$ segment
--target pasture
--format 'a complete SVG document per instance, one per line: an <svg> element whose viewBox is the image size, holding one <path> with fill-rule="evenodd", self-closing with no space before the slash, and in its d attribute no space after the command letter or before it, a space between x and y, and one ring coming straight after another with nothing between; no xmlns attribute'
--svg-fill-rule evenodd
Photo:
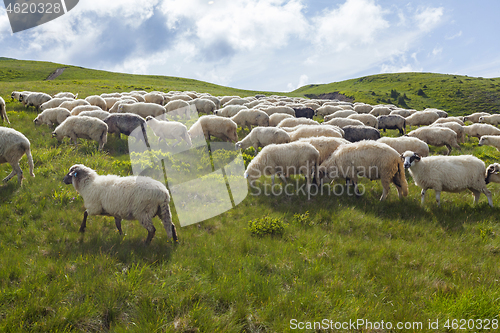
<svg viewBox="0 0 500 333"><path fill-rule="evenodd" d="M500 184L487 185L493 194L494 208L489 208L485 196L474 206L471 192L441 194L441 208L435 204L433 191L429 191L425 205L420 206L420 188L414 185L408 173L409 196L400 200L393 185L387 201L379 202L382 187L379 181L361 180L366 191L362 197L337 193L309 196L298 190L305 180L300 177L293 178L295 195L274 195L270 189L270 178L262 185L260 195L249 194L237 207L221 215L187 227L179 227L175 206L171 201L173 220L177 227L179 242L175 244L168 240L158 218L153 219L158 232L149 247L144 245L146 230L136 221L123 221L124 236L119 235L111 217L88 217L86 234L78 233L84 210L83 201L71 185L65 185L62 179L72 164L85 164L101 174L130 175L132 168L126 140L110 135L102 153L98 152L96 142L81 140L77 149L66 140L62 144L51 138L51 128L32 124L37 112L10 101L10 91L23 89L55 93L61 91L79 92L79 97L113 91L150 90L190 90L220 94L254 95L262 92L242 91L192 80L108 73L70 67L54 81L43 81L58 65L54 64L1 60L0 94L6 101L11 126L30 139L36 177L29 177L26 156L20 162L26 178L20 188L14 179L0 187L0 331L7 332L122 332L277 332L314 330L294 330L291 322L353 321L422 323L423 331L428 331L429 322L439 321L439 332L466 332L450 324L452 320L473 319L477 329L479 320L498 320L500 313L500 225ZM472 139L451 154L472 154L489 164L500 160L500 152L489 146L477 147L478 139ZM419 329L373 329L362 326L345 331L373 332L380 331L411 332ZM1 164L0 177L4 178L12 170L8 164ZM431 147L431 154L444 154L445 148ZM250 149L242 155L247 163L254 155ZM238 129L239 140L249 132ZM385 135L396 136L397 131L390 130Z"/></svg>

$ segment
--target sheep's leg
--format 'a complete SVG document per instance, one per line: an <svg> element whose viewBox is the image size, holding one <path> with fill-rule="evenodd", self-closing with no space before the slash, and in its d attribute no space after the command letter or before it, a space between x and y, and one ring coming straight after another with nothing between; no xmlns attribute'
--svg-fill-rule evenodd
<svg viewBox="0 0 500 333"><path fill-rule="evenodd" d="M448 151L446 155L450 155L451 151L452 151L452 147L450 145L446 144L445 146L447 147Z"/></svg>
<svg viewBox="0 0 500 333"><path fill-rule="evenodd" d="M160 208L159 216L162 221L163 224L169 238L172 238L174 242L179 240L178 239L175 226L172 221L172 218L168 202L165 202Z"/></svg>
<svg viewBox="0 0 500 333"><path fill-rule="evenodd" d="M493 207L492 195L491 191L490 191L486 188L484 188L483 191L483 193L487 196L488 202L491 207Z"/></svg>
<svg viewBox="0 0 500 333"><path fill-rule="evenodd" d="M118 230L120 235L122 235L123 234L121 226L121 223L122 219L117 217L115 217L115 224Z"/></svg>
<svg viewBox="0 0 500 333"><path fill-rule="evenodd" d="M5 183L9 181L16 173L15 170L12 170L12 171L8 176L3 179L4 184Z"/></svg>
<svg viewBox="0 0 500 333"><path fill-rule="evenodd" d="M86 210L84 213L84 217L80 228L79 231L80 233L84 233L86 228L86 223L88 215L88 213Z"/></svg>
<svg viewBox="0 0 500 333"><path fill-rule="evenodd" d="M422 206L424 204L426 191L425 189L422 189L421 194L421 202Z"/></svg>
<svg viewBox="0 0 500 333"><path fill-rule="evenodd" d="M283 173L278 174L280 175L280 177L284 184L287 184L287 181Z"/></svg>
<svg viewBox="0 0 500 333"><path fill-rule="evenodd" d="M155 234L156 230L152 222L151 218L143 218L139 220L142 226L147 229L148 233L148 235L145 241L145 245L149 245Z"/></svg>
<svg viewBox="0 0 500 333"><path fill-rule="evenodd" d="M438 207L440 206L440 199L441 191L439 191L435 190L436 200Z"/></svg>
<svg viewBox="0 0 500 333"><path fill-rule="evenodd" d="M385 200L387 197L390 190L390 182L386 179L382 179L383 192L381 197L380 200L381 201Z"/></svg>

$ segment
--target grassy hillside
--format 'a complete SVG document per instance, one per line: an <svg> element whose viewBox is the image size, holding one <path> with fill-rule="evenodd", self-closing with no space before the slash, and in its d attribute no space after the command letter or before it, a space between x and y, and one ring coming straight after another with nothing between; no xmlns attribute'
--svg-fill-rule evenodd
<svg viewBox="0 0 500 333"><path fill-rule="evenodd" d="M136 221L123 221L123 237L117 233L113 218L89 216L85 235L78 233L84 210L83 201L71 185L65 185L61 180L71 165L81 162L103 174L130 175L132 167L126 140L110 136L103 152L98 152L96 143L82 139L77 149L66 140L60 143L50 137L51 129L45 126L35 127L33 123L36 113L12 101L7 108L12 127L26 135L31 141L36 178L29 177L26 156L20 162L26 178L21 188L14 179L0 187L0 332L256 332L319 331L296 329L307 322L338 323L361 320L390 323L394 329L375 329L366 325L344 331L373 332L427 332L429 323L439 321L438 332L494 331L498 328L500 290L499 285L500 227L498 223L500 184L490 184L496 208L489 207L484 196L476 207L470 193L442 193L442 207L436 207L431 190L424 205L420 206L420 189L410 182L410 196L399 201L393 186L386 202L378 202L382 189L379 181L360 181L366 191L360 199L341 192L344 183L339 180L332 193L308 197L299 191L305 182L301 177L291 178L289 191L297 195L273 194L269 178L257 189L252 189L244 201L235 208L221 215L187 227L180 228L174 202L171 206L180 241L177 245L168 240L159 220L155 217L156 235L149 247L142 245L147 233ZM27 63L24 71L17 61L12 69L1 60L2 73L17 70L24 81L0 81L1 95L8 96L14 87L51 92L67 90L89 94L105 91L166 87L201 91L239 93L235 90L197 81L157 77L131 76L73 68L52 82L41 81L60 65L45 63ZM477 147L477 138L462 145L462 154L474 154L488 164L500 160L500 153L492 147ZM453 326L453 319L473 320L474 329L460 329ZM204 165L201 159L177 167L198 169ZM11 170L9 164L1 164L0 178L7 176ZM396 329L397 323L408 323L409 329ZM444 149L432 147L432 154L441 154ZM250 151L244 158L248 161L253 157ZM239 139L247 133L239 129ZM265 217L274 223L267 226Z"/></svg>
<svg viewBox="0 0 500 333"><path fill-rule="evenodd" d="M372 104L394 104L406 108L421 110L427 108L439 108L447 111L454 115L460 115L481 112L500 113L500 78L494 78L488 79L463 76L427 73L400 73L396 74L383 74L363 77L334 83L318 85L307 85L296 90L292 93L310 97L314 97L325 93L339 92L352 98L356 101Z"/></svg>

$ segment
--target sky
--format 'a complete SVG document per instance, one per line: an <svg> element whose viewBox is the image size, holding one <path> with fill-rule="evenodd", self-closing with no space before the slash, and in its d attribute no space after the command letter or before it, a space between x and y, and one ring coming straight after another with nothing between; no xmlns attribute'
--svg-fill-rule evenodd
<svg viewBox="0 0 500 333"><path fill-rule="evenodd" d="M39 60L124 73L162 75L190 78L242 89L287 92L307 84L330 83L374 74L402 72L428 72L486 77L500 77L500 45L497 35L500 30L500 0L465 1L461 0L403 1L395 0L130 0L80 0L75 8L51 22L20 32L12 33L5 7L0 4L0 56L24 60Z"/></svg>

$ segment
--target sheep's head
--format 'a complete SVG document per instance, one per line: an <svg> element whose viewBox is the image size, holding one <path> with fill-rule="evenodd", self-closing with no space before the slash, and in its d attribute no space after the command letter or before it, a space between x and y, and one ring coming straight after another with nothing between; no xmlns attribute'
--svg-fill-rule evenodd
<svg viewBox="0 0 500 333"><path fill-rule="evenodd" d="M500 183L500 164L496 163L489 165L487 169L486 170L485 180L486 184L493 182Z"/></svg>
<svg viewBox="0 0 500 333"><path fill-rule="evenodd" d="M35 121L33 121L35 125L39 125L41 123L40 116L38 116L33 120Z"/></svg>
<svg viewBox="0 0 500 333"><path fill-rule="evenodd" d="M241 141L237 142L235 145L235 149L238 150L240 149L242 145Z"/></svg>
<svg viewBox="0 0 500 333"><path fill-rule="evenodd" d="M62 141L63 137L63 135L62 135L56 131L55 131L50 134L52 134L52 138L56 138L59 142Z"/></svg>
<svg viewBox="0 0 500 333"><path fill-rule="evenodd" d="M152 121L150 120L155 119L151 116L147 116L147 117L145 118L146 122Z"/></svg>
<svg viewBox="0 0 500 333"><path fill-rule="evenodd" d="M404 168L407 169L414 165L415 165L416 162L420 161L421 157L415 152L409 151L407 151L401 155L404 161Z"/></svg>
<svg viewBox="0 0 500 333"><path fill-rule="evenodd" d="M69 171L65 176L62 181L66 184L73 184L76 190L78 191L78 186L80 182L81 181L88 178L92 175L95 174L95 171L81 164L77 164L70 167Z"/></svg>
<svg viewBox="0 0 500 333"><path fill-rule="evenodd" d="M482 117L479 117L479 122L482 123L484 122L484 116L480 116Z"/></svg>
<svg viewBox="0 0 500 333"><path fill-rule="evenodd" d="M478 146L481 146L486 144L487 138L484 136L482 136L479 141Z"/></svg>

